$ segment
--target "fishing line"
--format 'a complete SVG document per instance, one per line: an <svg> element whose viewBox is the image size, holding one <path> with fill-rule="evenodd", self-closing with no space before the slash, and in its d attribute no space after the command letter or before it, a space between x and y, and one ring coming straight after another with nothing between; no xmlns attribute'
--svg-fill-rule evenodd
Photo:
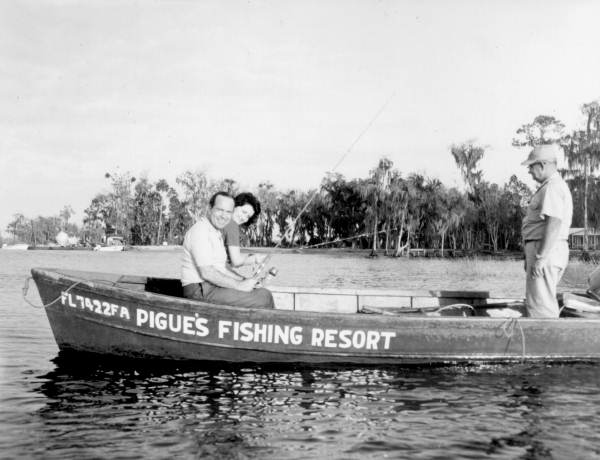
<svg viewBox="0 0 600 460"><path fill-rule="evenodd" d="M338 168L352 150L354 147L371 127L383 112L393 98L396 93L392 93L390 96L371 119L364 129L360 133L347 149L340 159L330 171L333 172ZM292 222L286 233L293 231L298 220L305 211L321 189L323 187L321 186L315 190L307 202ZM275 247L276 248L284 241L285 233L284 236Z"/></svg>
<svg viewBox="0 0 600 460"><path fill-rule="evenodd" d="M333 172L339 167L355 146L372 126L387 107L395 95L393 92L390 96L370 120L363 130L359 134L350 145L338 161L330 171ZM306 210L311 203L322 188L322 185L315 190L309 198L309 199L293 220L287 230L285 231L280 240L274 247L274 249L280 247L287 235L290 238L300 217ZM254 271L254 277L263 270L272 256L269 254L257 267Z"/></svg>

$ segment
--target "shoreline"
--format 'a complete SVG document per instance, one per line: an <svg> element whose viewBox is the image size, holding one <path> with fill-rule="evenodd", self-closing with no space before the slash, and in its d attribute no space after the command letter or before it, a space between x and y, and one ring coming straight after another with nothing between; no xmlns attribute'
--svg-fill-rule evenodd
<svg viewBox="0 0 600 460"><path fill-rule="evenodd" d="M348 248L326 248L254 247L241 247L243 253L282 254L337 254L360 255L373 258L386 257L411 259L415 258L446 259L463 259L476 258L502 260L523 260L523 253L519 251L500 251L496 253L489 251L480 251L444 250L443 257L440 249L424 249L418 248L412 249L409 255L405 254L397 257L393 255L393 250L386 255L384 249L379 249L373 254L372 249ZM0 248L4 250L39 250L66 251L93 251L93 247L67 247L42 245L38 246L26 246L21 243ZM124 251L141 251L145 252L176 251L183 247L180 245L126 245ZM570 249L570 259L587 261L600 264L600 250L590 251L585 252L580 249Z"/></svg>

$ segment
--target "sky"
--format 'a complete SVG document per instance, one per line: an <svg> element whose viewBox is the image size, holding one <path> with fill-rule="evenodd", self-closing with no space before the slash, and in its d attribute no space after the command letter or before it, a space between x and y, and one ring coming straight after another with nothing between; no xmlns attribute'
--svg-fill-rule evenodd
<svg viewBox="0 0 600 460"><path fill-rule="evenodd" d="M175 178L187 170L204 170L211 178L234 178L244 190L254 190L260 182L269 181L281 190L315 188L332 168L347 178L364 177L386 155L404 175L416 172L437 178L449 186L463 186L449 147L472 139L487 148L481 166L486 180L503 184L514 174L534 187L521 162L529 152L510 146L517 129L540 114L555 116L566 124L567 131L584 126L581 105L600 98L600 60L597 47L597 22L600 15L600 2L593 0L460 0L416 1L389 0L153 1L149 0L23 1L5 0L0 5L0 230L4 230L16 212L31 218L55 215L67 204L75 210L72 221L80 223L93 196L110 191L105 172L145 175L152 180L164 178L175 186Z"/></svg>

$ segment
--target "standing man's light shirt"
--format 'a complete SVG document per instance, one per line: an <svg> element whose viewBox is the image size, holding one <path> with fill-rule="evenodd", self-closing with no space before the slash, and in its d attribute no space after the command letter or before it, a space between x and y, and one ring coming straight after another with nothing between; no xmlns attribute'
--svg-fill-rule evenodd
<svg viewBox="0 0 600 460"><path fill-rule="evenodd" d="M573 208L572 207L572 197L569 189L557 171L552 176L542 183L538 189L532 197L522 224L522 235L524 241L533 240L540 240L544 235L545 226L547 217L554 217L560 219L561 223L559 232L558 239L563 240L567 240L572 219Z"/></svg>

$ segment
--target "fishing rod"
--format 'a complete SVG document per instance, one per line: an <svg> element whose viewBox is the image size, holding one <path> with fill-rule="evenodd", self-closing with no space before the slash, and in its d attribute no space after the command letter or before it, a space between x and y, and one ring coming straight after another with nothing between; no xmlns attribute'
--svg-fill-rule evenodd
<svg viewBox="0 0 600 460"><path fill-rule="evenodd" d="M371 127L387 107L395 95L393 92L390 96L370 120L369 122L354 140L331 170L332 173L339 167L355 146ZM299 212L297 216L293 219L287 230L283 234L279 242L275 245L274 249L277 249L281 245L288 234L290 238L294 231L296 224L300 217L306 210L316 196L321 190L323 186L322 185L314 190L309 199ZM254 271L253 277L256 276L263 271L273 255L269 254L260 264L258 264ZM265 280L268 274L264 274L261 280ZM275 276L276 272L271 275Z"/></svg>
<svg viewBox="0 0 600 460"><path fill-rule="evenodd" d="M388 230L384 229L376 232L367 232L357 235L351 237L341 238L336 238L336 239L312 245L302 246L297 249L307 249L314 248L327 245L344 241L347 241L365 237L373 235L387 232L397 230L395 228Z"/></svg>
<svg viewBox="0 0 600 460"><path fill-rule="evenodd" d="M394 92L388 99L381 107L378 111L371 119L367 125L356 138L349 147L339 160L330 171L334 172L338 168L348 155L354 147L371 127L377 119L383 112L394 96ZM316 196L321 190L322 186L318 187L320 188L315 189L308 201L300 211L290 226L290 229L294 229L297 221L300 217L306 210L310 204ZM283 237L282 239L279 244L283 241Z"/></svg>

